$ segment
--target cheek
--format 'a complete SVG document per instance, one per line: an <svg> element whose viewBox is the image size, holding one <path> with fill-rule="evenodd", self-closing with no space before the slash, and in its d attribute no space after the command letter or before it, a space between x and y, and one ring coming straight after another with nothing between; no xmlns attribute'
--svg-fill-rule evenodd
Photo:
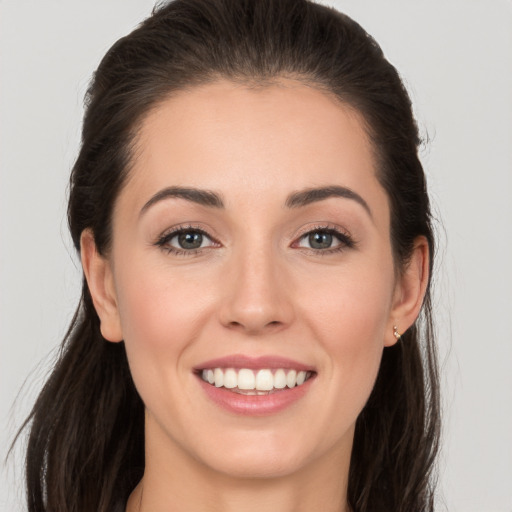
<svg viewBox="0 0 512 512"><path fill-rule="evenodd" d="M372 389L379 367L392 304L392 292L394 280L392 265L364 265L359 273L357 267L351 267L350 272L341 272L326 277L316 276L315 285L308 294L302 293L301 313L313 335L322 345L323 351L327 355L326 374L343 393L339 396L354 408L362 408Z"/></svg>
<svg viewBox="0 0 512 512"><path fill-rule="evenodd" d="M140 393L144 395L143 387L160 383L157 387L175 384L180 361L187 349L198 337L203 324L205 310L209 301L208 296L203 293L200 284L172 275L160 268L137 268L133 265L129 265L129 274L118 273L117 297L123 335L132 374Z"/></svg>
<svg viewBox="0 0 512 512"><path fill-rule="evenodd" d="M337 346L342 342L350 345L352 340L357 345L378 342L382 345L383 339L374 339L378 334L383 333L389 319L391 308L394 277L391 266L379 266L361 265L359 269L356 265L336 272L330 272L323 275L319 273L312 279L305 283L300 295L302 314L308 317L312 325L321 330L328 339Z"/></svg>

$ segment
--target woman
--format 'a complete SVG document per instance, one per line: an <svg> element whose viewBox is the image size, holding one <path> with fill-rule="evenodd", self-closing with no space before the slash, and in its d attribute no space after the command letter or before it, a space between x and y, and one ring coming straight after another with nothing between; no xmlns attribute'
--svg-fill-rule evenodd
<svg viewBox="0 0 512 512"><path fill-rule="evenodd" d="M65 341L63 353L32 411L27 459L28 510L114 510L139 511L260 509L346 511L433 511L432 469L437 448L439 421L438 386L429 292L434 246L424 174L416 153L419 141L410 103L396 71L384 58L377 44L351 19L323 6L298 0L178 0L160 8L134 32L116 43L101 62L89 91L80 152L70 179L69 225L84 268L83 297Z"/></svg>

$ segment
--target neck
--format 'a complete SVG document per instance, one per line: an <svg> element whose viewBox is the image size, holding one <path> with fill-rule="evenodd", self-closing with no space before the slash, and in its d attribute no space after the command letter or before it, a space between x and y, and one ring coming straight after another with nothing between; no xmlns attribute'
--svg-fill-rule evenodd
<svg viewBox="0 0 512 512"><path fill-rule="evenodd" d="M147 472L130 497L126 512L176 512L186 510L237 512L241 510L245 512L261 512L261 510L278 510L282 512L303 512L320 509L324 512L348 512L346 501L346 483L311 479L300 485L299 480L293 478L253 479L217 478L207 481L184 482L180 479L170 481L152 478Z"/></svg>

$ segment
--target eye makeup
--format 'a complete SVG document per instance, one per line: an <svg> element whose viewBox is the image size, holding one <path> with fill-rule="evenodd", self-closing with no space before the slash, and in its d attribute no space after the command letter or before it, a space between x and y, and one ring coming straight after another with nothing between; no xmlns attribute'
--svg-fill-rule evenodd
<svg viewBox="0 0 512 512"><path fill-rule="evenodd" d="M174 227L160 235L154 244L168 254L178 256L192 256L197 255L206 250L221 247L222 244L201 227L188 224ZM304 250L316 254L327 255L341 252L355 247L356 243L350 234L329 224L318 224L313 227L303 231L289 247Z"/></svg>
<svg viewBox="0 0 512 512"><path fill-rule="evenodd" d="M341 252L345 250L355 248L357 243L349 233L341 229L330 224L316 224L313 228L308 227L291 246L294 248L305 249L320 255L327 255ZM309 246L301 244L304 240Z"/></svg>
<svg viewBox="0 0 512 512"><path fill-rule="evenodd" d="M189 225L179 225L163 233L157 240L154 245L160 248L170 254L178 256L190 256L197 255L203 251L203 250L222 246L216 240L203 229L197 226ZM202 245L205 243L209 245Z"/></svg>

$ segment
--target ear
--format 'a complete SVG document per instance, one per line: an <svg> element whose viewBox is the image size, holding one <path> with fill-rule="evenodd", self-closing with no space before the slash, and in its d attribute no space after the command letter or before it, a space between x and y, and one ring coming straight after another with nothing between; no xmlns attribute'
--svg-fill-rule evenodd
<svg viewBox="0 0 512 512"><path fill-rule="evenodd" d="M112 342L119 342L123 339L112 271L110 262L97 251L93 233L89 228L82 232L80 241L82 266L96 311L100 319L100 326L101 332L104 338Z"/></svg>
<svg viewBox="0 0 512 512"><path fill-rule="evenodd" d="M394 333L394 327L401 334L404 332L414 323L418 316L422 306L428 283L429 275L429 247L428 242L425 237L421 236L415 240L413 251L405 269L404 268L397 280L394 293L393 304L385 339L384 345L389 346L394 345L398 340Z"/></svg>

